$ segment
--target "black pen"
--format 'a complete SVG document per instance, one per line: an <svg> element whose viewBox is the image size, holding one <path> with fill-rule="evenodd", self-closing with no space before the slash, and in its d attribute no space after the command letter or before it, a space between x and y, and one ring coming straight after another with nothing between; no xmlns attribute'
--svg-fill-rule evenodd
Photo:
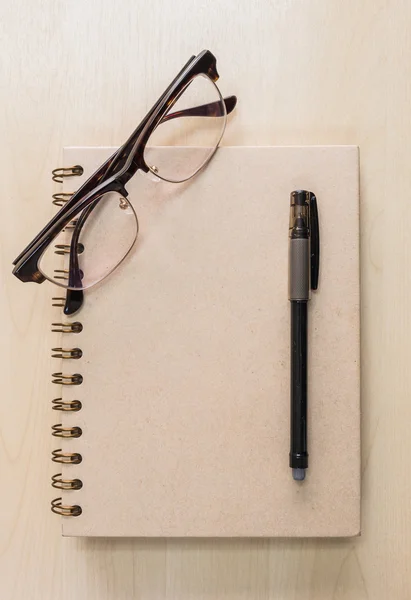
<svg viewBox="0 0 411 600"><path fill-rule="evenodd" d="M316 290L318 286L319 268L319 228L316 196L311 192L302 190L292 191L290 198L289 253L289 298L291 306L291 373L290 392L291 414L290 449L289 462L294 480L301 481L305 479L305 471L308 467L307 428L307 354L308 302L310 298L310 290Z"/></svg>

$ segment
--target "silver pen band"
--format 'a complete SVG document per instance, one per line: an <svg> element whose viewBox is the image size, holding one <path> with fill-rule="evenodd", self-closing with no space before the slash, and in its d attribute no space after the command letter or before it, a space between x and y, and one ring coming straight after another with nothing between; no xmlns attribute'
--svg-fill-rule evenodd
<svg viewBox="0 0 411 600"><path fill-rule="evenodd" d="M307 301L310 297L310 242L308 238L302 239L289 239L289 301Z"/></svg>

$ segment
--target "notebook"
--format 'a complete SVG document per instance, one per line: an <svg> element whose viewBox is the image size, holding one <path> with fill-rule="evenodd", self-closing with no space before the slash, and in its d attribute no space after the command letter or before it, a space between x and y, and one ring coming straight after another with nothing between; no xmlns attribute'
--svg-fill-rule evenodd
<svg viewBox="0 0 411 600"><path fill-rule="evenodd" d="M357 147L221 147L207 168L189 182L177 184L154 180L152 176L138 173L128 185L130 199L139 217L140 231L136 246L120 267L105 281L85 292L85 303L78 313L68 318L54 305L53 322L62 324L64 333L55 332L55 346L82 351L53 359L53 371L83 376L81 385L58 385L54 406L63 426L73 430L77 437L61 438L54 460L63 454L71 463L58 465L62 474L54 478L55 487L64 487L55 506L75 507L61 518L64 536L203 537L350 537L360 533L360 413L359 158ZM289 195L293 189L313 190L318 198L321 242L320 284L309 305L308 439L310 462L305 482L293 481L289 467L290 387L290 308L287 295ZM113 152L114 148L65 148L64 166L82 165L83 175L64 178L63 188L54 195L55 203L60 204ZM65 295L53 287L53 297Z"/></svg>

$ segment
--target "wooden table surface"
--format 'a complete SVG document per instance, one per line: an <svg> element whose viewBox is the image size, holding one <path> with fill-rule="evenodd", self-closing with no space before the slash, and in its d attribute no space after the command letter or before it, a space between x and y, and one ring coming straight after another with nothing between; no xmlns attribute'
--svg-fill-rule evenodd
<svg viewBox="0 0 411 600"><path fill-rule="evenodd" d="M1 176L1 330L0 471L0 583L2 600L82 600L163 599L378 600L411 598L411 479L409 475L411 404L410 302L411 78L411 3L407 0L217 0L131 1L4 0L0 2ZM362 333L363 535L355 540L191 540L81 540L60 538L60 520L50 512L52 462L50 358L50 286L23 285L11 276L11 260L52 213L50 170L60 164L63 145L120 145L187 58L207 46L217 55L222 94L237 93L240 103L223 142L231 145L358 144L361 150Z"/></svg>

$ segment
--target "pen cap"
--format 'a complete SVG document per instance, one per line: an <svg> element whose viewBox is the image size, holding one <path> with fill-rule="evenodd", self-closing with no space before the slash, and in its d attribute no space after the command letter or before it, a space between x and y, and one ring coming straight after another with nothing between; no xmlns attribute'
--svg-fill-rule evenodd
<svg viewBox="0 0 411 600"><path fill-rule="evenodd" d="M319 231L318 214L316 197L312 192L304 190L296 190L291 193L290 198L289 251L289 300L304 301L309 299L311 289L316 290L318 286L319 270Z"/></svg>
<svg viewBox="0 0 411 600"><path fill-rule="evenodd" d="M290 238L296 239L299 238L309 238L309 194L311 193L303 190L292 191L290 198L290 211L289 234Z"/></svg>

